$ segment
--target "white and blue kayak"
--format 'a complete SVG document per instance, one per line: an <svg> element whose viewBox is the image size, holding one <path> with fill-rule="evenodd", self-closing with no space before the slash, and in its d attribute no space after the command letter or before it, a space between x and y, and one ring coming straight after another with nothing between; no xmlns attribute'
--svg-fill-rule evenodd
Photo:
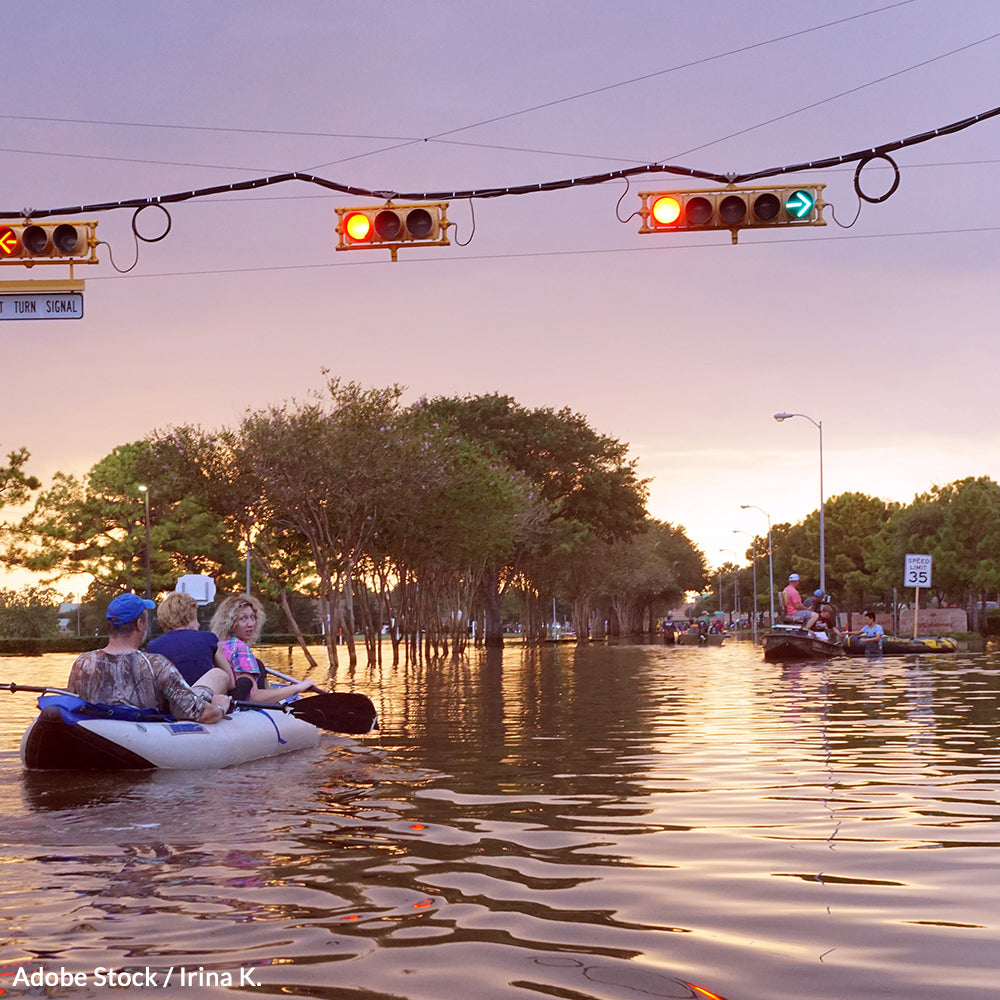
<svg viewBox="0 0 1000 1000"><path fill-rule="evenodd" d="M318 727L284 711L239 709L215 724L206 725L192 721L173 721L152 710L139 710L125 706L93 705L69 693L39 697L40 712L21 740L21 759L28 769L115 770L144 769L200 769L223 768L319 745L322 731Z"/></svg>

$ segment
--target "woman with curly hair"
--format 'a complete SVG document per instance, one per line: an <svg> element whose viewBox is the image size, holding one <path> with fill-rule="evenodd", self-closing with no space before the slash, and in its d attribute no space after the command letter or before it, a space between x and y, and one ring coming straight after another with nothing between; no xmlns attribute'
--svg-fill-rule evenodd
<svg viewBox="0 0 1000 1000"><path fill-rule="evenodd" d="M221 642L219 648L232 670L236 681L235 696L238 700L247 700L260 704L274 704L295 694L311 690L321 690L311 681L301 681L278 687L265 687L265 671L253 654L250 647L259 640L265 620L264 610L259 601L249 594L227 596L219 605L211 621L211 628Z"/></svg>

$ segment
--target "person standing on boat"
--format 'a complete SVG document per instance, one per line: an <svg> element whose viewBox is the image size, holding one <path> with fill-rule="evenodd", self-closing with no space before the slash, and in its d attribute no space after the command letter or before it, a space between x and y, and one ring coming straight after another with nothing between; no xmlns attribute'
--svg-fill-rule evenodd
<svg viewBox="0 0 1000 1000"><path fill-rule="evenodd" d="M785 616L808 630L812 629L819 617L818 613L805 607L797 586L800 579L799 574L793 572L789 577L789 582L783 590L781 595L785 606Z"/></svg>
<svg viewBox="0 0 1000 1000"><path fill-rule="evenodd" d="M110 631L109 640L105 648L81 654L72 665L66 690L89 702L108 704L123 704L138 708L154 708L179 720L194 720L205 724L220 721L228 707L211 703L212 691L205 689L193 690L170 660L160 655L144 653L139 649L148 632L149 614L156 604L131 593L124 593L111 600L106 613Z"/></svg>
<svg viewBox="0 0 1000 1000"><path fill-rule="evenodd" d="M257 599L247 593L227 597L220 603L211 621L211 628L220 641L220 650L224 655L236 679L235 693L238 700L247 700L260 704L274 704L294 695L311 690L321 690L311 681L300 681L279 687L267 688L264 668L255 657L250 647L259 641L265 619L263 607Z"/></svg>
<svg viewBox="0 0 1000 1000"><path fill-rule="evenodd" d="M865 612L866 623L857 633L864 648L867 656L881 656L884 633L882 626L876 623L876 614L870 610Z"/></svg>
<svg viewBox="0 0 1000 1000"><path fill-rule="evenodd" d="M212 632L201 631L197 616L197 603L191 595L180 592L171 592L161 601L157 610L157 619L164 632L149 642L147 650L166 657L175 665L188 684L195 688L205 688L212 692L214 702L227 709L230 698L225 696L236 686L236 680L225 656L219 649L219 640Z"/></svg>

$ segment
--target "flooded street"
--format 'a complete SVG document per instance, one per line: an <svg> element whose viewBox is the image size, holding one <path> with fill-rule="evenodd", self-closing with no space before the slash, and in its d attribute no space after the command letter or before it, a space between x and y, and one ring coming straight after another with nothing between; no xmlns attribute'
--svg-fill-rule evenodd
<svg viewBox="0 0 1000 1000"><path fill-rule="evenodd" d="M0 692L0 987L9 995L103 997L122 985L180 997L243 993L336 998L550 997L636 1000L720 996L730 1000L984 1000L995 997L1000 875L1000 659L995 653L841 660L797 667L766 664L751 643L728 643L720 648L640 646L509 648L499 657L409 667L340 669L335 686L370 694L380 712L381 731L360 741L325 739L319 748L223 771L98 774L23 772L18 756L19 737L35 714L34 694ZM73 656L0 659L0 681L62 685ZM304 660L267 648L261 658L279 669L304 677ZM30 973L60 975L63 983L25 986Z"/></svg>

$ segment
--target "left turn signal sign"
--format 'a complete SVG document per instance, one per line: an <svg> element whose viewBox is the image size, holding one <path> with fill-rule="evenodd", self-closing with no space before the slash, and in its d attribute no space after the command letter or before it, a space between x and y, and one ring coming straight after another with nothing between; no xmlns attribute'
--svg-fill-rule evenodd
<svg viewBox="0 0 1000 1000"><path fill-rule="evenodd" d="M0 225L0 264L18 264L30 267L36 264L85 263L99 263L96 253L97 241L95 233L97 222L80 222L48 221L37 223L27 221L19 224Z"/></svg>

